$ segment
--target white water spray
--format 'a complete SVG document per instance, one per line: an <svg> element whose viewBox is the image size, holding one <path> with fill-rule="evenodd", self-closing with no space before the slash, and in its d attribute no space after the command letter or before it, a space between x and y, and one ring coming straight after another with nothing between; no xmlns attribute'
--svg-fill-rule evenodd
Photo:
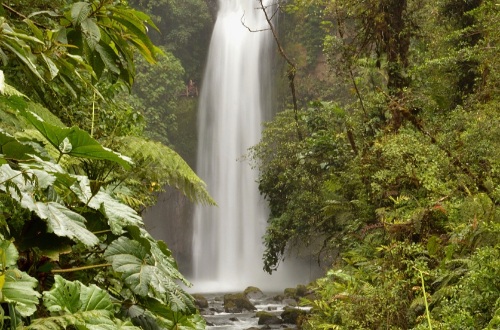
<svg viewBox="0 0 500 330"><path fill-rule="evenodd" d="M252 146L259 142L263 117L270 107L269 98L265 96L271 88L270 68L274 41L270 31L251 33L241 22L242 16L246 26L254 30L268 29L264 14L255 0L220 0L220 7L213 33L200 97L199 114L199 133L197 174L207 183L208 191L220 207L209 207L197 206L195 212L193 245L194 255L194 291L218 292L243 290L246 286L255 285L265 289L279 289L287 285L281 276L265 274L262 269L262 258L263 252L262 237L265 231L267 215L265 203L258 193L257 174L246 162L236 161ZM289 283L294 286L299 282L288 273Z"/></svg>

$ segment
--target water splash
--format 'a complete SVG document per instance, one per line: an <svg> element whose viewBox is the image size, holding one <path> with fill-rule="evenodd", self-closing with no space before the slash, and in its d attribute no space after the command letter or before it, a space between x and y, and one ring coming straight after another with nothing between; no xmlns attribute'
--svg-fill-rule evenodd
<svg viewBox="0 0 500 330"><path fill-rule="evenodd" d="M209 192L220 207L207 207L197 206L194 217L193 258L195 291L229 291L242 290L249 285L258 285L263 288L276 289L286 286L285 277L292 286L298 283L292 276L269 276L262 271L262 257L263 253L262 236L265 231L267 215L265 204L258 192L257 173L246 162L236 161L252 146L260 141L261 123L271 109L268 94L271 89L271 63L273 48L273 40L270 31L251 33L242 23L256 31L268 28L263 11L255 9L260 6L256 0L221 0L218 14L212 37L200 98L199 114L198 175L207 183Z"/></svg>

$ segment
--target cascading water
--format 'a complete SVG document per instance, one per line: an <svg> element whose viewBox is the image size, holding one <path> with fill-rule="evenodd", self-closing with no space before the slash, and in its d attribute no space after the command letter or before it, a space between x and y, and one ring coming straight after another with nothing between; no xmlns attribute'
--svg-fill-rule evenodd
<svg viewBox="0 0 500 330"><path fill-rule="evenodd" d="M267 212L256 183L257 173L246 162L236 161L252 146L259 142L263 117L270 107L269 99L266 94L271 88L270 68L273 48L273 39L270 31L251 33L241 22L242 16L246 26L256 31L268 28L263 11L255 9L260 5L254 0L220 0L218 14L212 37L199 103L199 133L197 174L206 182L211 195L217 203L218 207L197 206L194 217L193 255L194 269L194 290L218 292L241 290L250 285L277 289L286 285L284 281L273 275L273 281L262 271L262 256L263 252L262 237L265 231Z"/></svg>

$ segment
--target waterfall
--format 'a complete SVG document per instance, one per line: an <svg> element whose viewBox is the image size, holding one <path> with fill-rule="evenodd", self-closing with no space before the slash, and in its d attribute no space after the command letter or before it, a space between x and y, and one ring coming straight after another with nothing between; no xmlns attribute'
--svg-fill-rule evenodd
<svg viewBox="0 0 500 330"><path fill-rule="evenodd" d="M193 264L195 291L209 291L216 292L241 290L250 285L279 289L286 283L276 277L275 284L262 269L263 250L262 237L265 232L267 213L264 200L259 196L256 170L252 170L247 162L237 160L252 146L259 142L263 118L271 109L268 94L271 89L271 61L274 48L271 31L251 33L241 22L243 16L244 23L254 31L268 28L263 11L257 9L259 2L252 0L220 0L218 14L213 33L199 101L197 173L207 184L209 192L219 207L197 206L194 213Z"/></svg>

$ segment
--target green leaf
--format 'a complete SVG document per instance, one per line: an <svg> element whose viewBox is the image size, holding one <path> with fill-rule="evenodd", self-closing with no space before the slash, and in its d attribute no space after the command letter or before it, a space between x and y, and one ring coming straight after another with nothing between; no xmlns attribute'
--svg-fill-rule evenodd
<svg viewBox="0 0 500 330"><path fill-rule="evenodd" d="M88 178L83 176L78 176L78 186L75 187L74 191L82 202L92 209L101 211L108 219L108 221L110 228L114 234L119 235L123 232L123 228L127 226L143 224L142 219L137 213L137 212L128 206L116 200L106 192L100 191L94 196L93 196Z"/></svg>
<svg viewBox="0 0 500 330"><path fill-rule="evenodd" d="M117 272L122 273L122 280L129 285L133 292L142 296L146 296L148 294L150 285L154 271L154 260L146 252L145 248L143 247L137 242L124 237L120 237L109 245L104 255L107 261L112 263L113 269Z"/></svg>
<svg viewBox="0 0 500 330"><path fill-rule="evenodd" d="M17 249L14 244L7 240L3 240L0 244L0 255L1 259L0 260L2 265L2 269L8 269L14 266L17 266L17 262L19 255Z"/></svg>
<svg viewBox="0 0 500 330"><path fill-rule="evenodd" d="M16 139L0 131L0 154L2 154L4 158L8 158L16 160L23 160L32 159L32 155L36 155L37 153L31 146L22 144Z"/></svg>
<svg viewBox="0 0 500 330"><path fill-rule="evenodd" d="M116 64L120 61L118 57L111 47L110 47L103 42L100 42L100 43L96 45L96 50L99 54L102 60L111 71L115 73L120 74L120 70Z"/></svg>
<svg viewBox="0 0 500 330"><path fill-rule="evenodd" d="M107 310L113 313L113 306L108 293L104 290L100 288L93 284L87 287L82 284L81 289L81 294L80 298L81 304L80 311L99 310Z"/></svg>
<svg viewBox="0 0 500 330"><path fill-rule="evenodd" d="M90 13L91 13L92 9L90 4L85 2L77 2L72 5L71 10L71 17L72 23L76 26L78 25L87 18Z"/></svg>
<svg viewBox="0 0 500 330"><path fill-rule="evenodd" d="M168 303L172 311L187 314L195 313L194 299L177 285L167 269L170 268L177 270L170 265L166 264L162 266L154 256L148 254L146 249L139 242L131 240L125 237L120 237L109 245L104 255L107 261L112 263L114 271L121 273L121 278L130 288L135 293L146 298L150 288L154 289L154 292L158 299L167 299L163 302L149 297L150 303L163 304Z"/></svg>
<svg viewBox="0 0 500 330"><path fill-rule="evenodd" d="M207 192L205 183L200 179L184 160L173 150L158 142L150 141L141 138L128 136L116 140L120 152L132 158L141 168L136 168L137 173L152 182L174 186L192 201L208 205L217 205Z"/></svg>
<svg viewBox="0 0 500 330"><path fill-rule="evenodd" d="M87 43L91 50L94 50L96 46L99 42L101 38L100 30L93 20L90 18L86 18L86 19L82 21L81 26L83 32L85 36Z"/></svg>
<svg viewBox="0 0 500 330"><path fill-rule="evenodd" d="M113 307L109 295L105 290L101 289L95 285L86 286L78 281L70 281L66 280L57 274L55 277L55 282L51 290L43 293L44 299L44 304L51 313L58 315L62 313L73 313L85 311L99 310L113 312Z"/></svg>
<svg viewBox="0 0 500 330"><path fill-rule="evenodd" d="M65 280L61 276L57 275L54 278L55 282L50 291L43 292L43 299L45 307L53 314L57 315L69 313L74 313L80 310L81 305L80 296L81 286L78 281L73 282Z"/></svg>
<svg viewBox="0 0 500 330"><path fill-rule="evenodd" d="M81 242L87 246L94 246L100 241L96 236L86 229L85 224L85 218L77 213L70 210L63 205L55 202L50 202L46 203L40 202L36 203L37 208L35 211L42 219L46 220L48 227L48 232L53 232L57 235L67 237Z"/></svg>
<svg viewBox="0 0 500 330"><path fill-rule="evenodd" d="M36 306L39 302L40 294L34 290L38 283L36 279L19 270L8 270L5 274L5 282L1 291L2 295L1 302L14 303L16 309L22 316L26 317L32 315L36 310Z"/></svg>
<svg viewBox="0 0 500 330"><path fill-rule="evenodd" d="M59 71L58 67L55 64L50 58L43 53L41 53L41 55L45 62L50 74L51 78L52 79L56 77L58 75Z"/></svg>
<svg viewBox="0 0 500 330"><path fill-rule="evenodd" d="M108 330L120 330L111 319L109 311L105 310L94 310L92 311L84 311L66 315L35 319L30 326L24 328L23 330L60 330L69 328L71 326L82 326L82 329L95 330L105 329ZM107 327L101 327L98 325L107 325Z"/></svg>
<svg viewBox="0 0 500 330"><path fill-rule="evenodd" d="M67 128L61 128L43 121L31 112L25 111L21 111L21 114L26 117L61 154L67 154L71 156L92 159L110 160L118 163L128 170L130 169L130 159L103 147L86 132L77 127ZM71 150L66 149L68 142L71 144Z"/></svg>

